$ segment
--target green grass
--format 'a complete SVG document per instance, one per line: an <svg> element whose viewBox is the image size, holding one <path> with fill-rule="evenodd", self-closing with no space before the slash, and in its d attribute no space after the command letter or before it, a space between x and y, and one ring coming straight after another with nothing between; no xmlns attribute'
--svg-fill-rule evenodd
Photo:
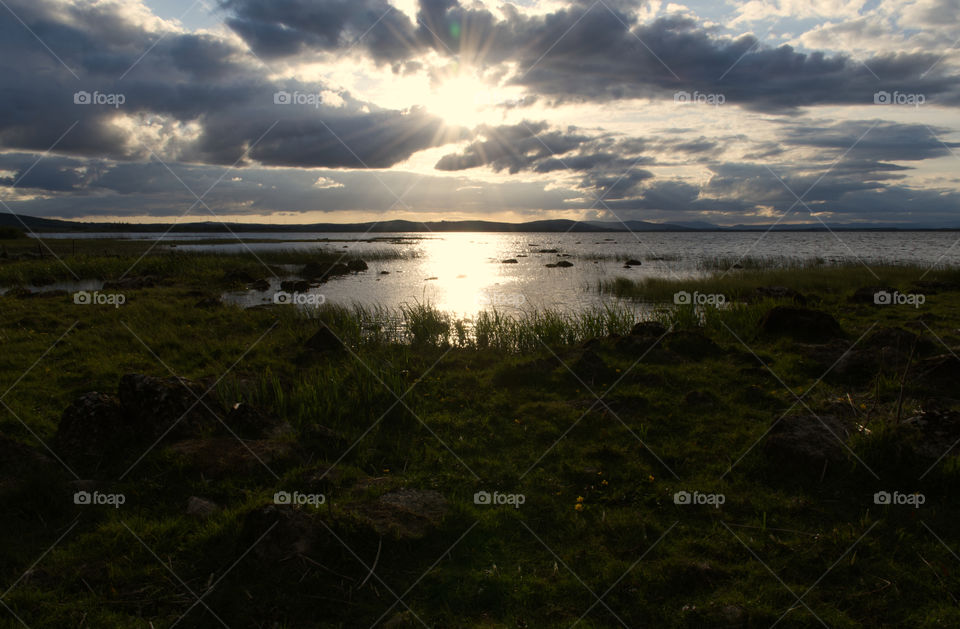
<svg viewBox="0 0 960 629"><path fill-rule="evenodd" d="M954 549L960 457L951 454L920 481L925 464L905 454L906 435L896 416L899 379L883 372L854 385L825 379L805 347L758 334L758 320L777 300L704 308L671 306L675 290L747 294L754 286L780 284L820 296L815 306L835 316L852 340L876 324L918 330L918 314L949 345L960 345L960 291L931 292L923 311L848 303L847 294L878 281L856 269L758 270L714 279L644 284L634 296L658 302L642 315L708 338L724 350L716 356L684 355L656 348L645 354L624 339L642 312L626 304L572 315L551 311L486 315L460 322L424 303L398 309L328 306L306 314L291 307L197 309L195 289L239 264L255 270L258 263L227 256L156 258L156 272L176 281L131 293L121 309L74 305L69 298L0 299L0 391L3 395L0 433L42 451L52 439L64 408L85 390L113 392L124 373L177 374L212 385L223 409L242 400L290 424L287 433L247 441L247 446L268 448L264 466L248 455L242 464L184 450L170 439L162 441L121 480L118 476L141 452L132 452L102 476L104 489L128 496L122 509L75 507L68 475L57 465L7 486L8 471L0 461L0 592L17 583L2 599L28 626L170 627L202 594L208 607L232 627L368 627L402 597L380 622L421 627L406 605L430 627L610 627L620 624L665 627L770 626L793 605L778 627L820 626L815 614L831 627L952 627L960 623L960 572L956 558L930 531ZM764 454L764 432L808 390L803 402L817 413L848 412L872 430L850 441L856 457L804 474ZM440 491L450 504L446 517L419 539L378 533L362 515L383 494L402 487ZM280 526L250 550L272 523L251 518L279 489L323 492L329 501L320 510L299 510L313 540L299 551L285 545L292 532ZM872 495L880 489L924 492L928 502L920 510L873 505ZM725 494L723 508L675 506L672 495L682 490ZM520 509L474 505L473 494L480 490L525 494ZM319 352L304 343L326 325L348 344L349 351ZM190 495L214 500L223 508L207 521L183 515ZM877 270L883 282L907 289L921 273L894 266ZM177 627L220 625L198 604ZM572 374L591 352L610 369L578 376ZM910 389L903 406L915 409L926 398ZM0 606L0 627L23 626ZM957 273L939 269L925 278L950 281ZM811 608L800 606L780 580Z"/></svg>

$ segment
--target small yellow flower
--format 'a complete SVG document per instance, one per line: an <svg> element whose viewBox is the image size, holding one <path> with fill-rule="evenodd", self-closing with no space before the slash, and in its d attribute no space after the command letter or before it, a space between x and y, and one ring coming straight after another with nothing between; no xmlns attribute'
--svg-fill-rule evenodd
<svg viewBox="0 0 960 629"><path fill-rule="evenodd" d="M579 503L574 506L574 507L577 512L582 511L584 507L584 505L580 503Z"/></svg>
<svg viewBox="0 0 960 629"><path fill-rule="evenodd" d="M601 483L602 486L607 486L609 484L607 480L603 479Z"/></svg>
<svg viewBox="0 0 960 629"><path fill-rule="evenodd" d="M656 479L655 478L653 475L649 475L648 478L649 481L652 482Z"/></svg>
<svg viewBox="0 0 960 629"><path fill-rule="evenodd" d="M584 501L584 497L580 496L578 496L577 499L577 503L583 503Z"/></svg>

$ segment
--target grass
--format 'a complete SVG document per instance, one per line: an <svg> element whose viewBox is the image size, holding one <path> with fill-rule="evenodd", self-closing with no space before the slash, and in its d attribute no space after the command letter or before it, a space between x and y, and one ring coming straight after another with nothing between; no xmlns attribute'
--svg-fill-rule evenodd
<svg viewBox="0 0 960 629"><path fill-rule="evenodd" d="M22 260L0 260L0 286L41 286L57 282L84 279L117 279L125 275L152 276L173 281L191 282L195 285L222 285L228 272L240 272L256 277L269 277L271 273L287 274L276 265L302 265L309 262L330 263L339 261L345 263L353 259L376 261L398 259L406 255L398 250L386 247L365 251L361 254L318 246L311 250L275 250L257 251L255 256L249 253L187 252L169 248L175 241L154 246L150 242L140 241L77 239L75 251L71 242L57 239L44 240L42 245L31 239L0 242L10 254L34 253L42 258ZM188 240L179 244L196 244Z"/></svg>
<svg viewBox="0 0 960 629"><path fill-rule="evenodd" d="M74 305L69 298L0 299L0 381L5 382L0 434L39 451L52 444L63 409L84 391L114 392L123 373L179 374L213 387L221 414L238 401L259 407L287 429L238 442L219 425L187 444L167 437L120 478L145 448L134 448L93 475L101 491L122 492L128 499L121 509L74 506L72 477L56 463L32 474L0 465L0 581L4 604L30 626L171 627L205 627L225 623L235 627L421 626L456 627L655 626L659 627L770 626L785 613L781 626L949 627L960 623L960 576L954 555L960 456L948 455L920 480L927 462L915 460L904 447L910 436L896 419L901 380L884 369L856 384L822 377L824 368L801 343L761 336L757 322L771 306L788 302L768 300L704 308L671 306L675 290L747 294L757 286L780 284L820 296L815 307L836 317L852 341L875 326L921 330L919 315L947 345L960 345L960 291L932 291L923 310L850 303L847 295L878 280L857 269L760 270L684 282L631 283L628 296L658 302L643 315L719 345L721 353L682 353L669 343L647 352L624 340L641 312L628 304L573 315L543 310L508 316L494 311L463 322L420 302L398 309L328 306L306 314L291 307L197 309L195 289L232 268L257 269L257 262L230 256L164 257L152 261L170 282L135 291L121 308ZM822 470L794 470L766 454L762 438L783 412L806 413L796 397L817 414L846 413L872 430L851 440L852 454ZM448 502L447 514L418 537L382 532L371 524L381 496L402 488L439 491ZM325 506L261 515L280 489L325 494ZM874 505L873 493L880 490L921 491L927 500L922 509ZM525 495L520 509L474 504L480 490ZM306 340L327 326L350 348L327 352L309 349ZM724 494L723 507L676 505L677 491ZM908 289L921 272L884 266L880 282ZM183 514L191 495L214 501L222 508L206 520ZM927 402L924 393L909 388L902 405L911 411ZM32 259L0 267L10 273L34 273ZM0 609L0 627L22 626L7 609ZM956 271L935 270L926 280L954 281Z"/></svg>

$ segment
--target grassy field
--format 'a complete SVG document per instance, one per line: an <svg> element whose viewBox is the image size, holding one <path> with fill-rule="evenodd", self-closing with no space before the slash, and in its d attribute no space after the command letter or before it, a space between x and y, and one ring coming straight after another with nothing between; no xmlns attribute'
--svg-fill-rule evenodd
<svg viewBox="0 0 960 629"><path fill-rule="evenodd" d="M0 627L572 627L953 627L960 624L956 486L960 477L958 452L931 458L910 416L957 413L957 390L920 374L917 368L960 345L960 276L956 271L919 269L893 266L874 269L879 280L860 267L740 271L689 282L616 282L602 289L655 304L643 330L627 307L571 315L541 310L514 318L495 313L459 322L423 303L395 311L327 306L308 315L284 306L250 309L199 303L226 285L233 269L262 276L260 263L243 256L198 256L163 253L144 258L135 272L163 277L155 287L127 291L123 306L76 305L68 296L0 299ZM56 434L65 409L84 392L116 393L124 374L185 377L210 394L203 408L218 417L155 440L134 440L99 458L73 457ZM769 431L785 414L829 417L853 430L815 465L768 448ZM808 307L835 317L842 337L821 342L764 332L764 317L774 306L795 306L796 298L758 295L755 289L773 284L799 290ZM65 260L78 273L111 278L125 271L141 251L114 251L108 258L91 250ZM857 369L834 364L849 354L879 348L878 333L892 328L916 335L904 365L881 354L861 354ZM0 263L0 284L61 276L58 262L45 259ZM880 306L850 297L872 285L925 296L923 306ZM725 296L721 307L673 304L677 291ZM124 496L121 505L76 505L77 490ZM875 492L924 497L922 506L875 504ZM324 498L318 506L274 504L282 491ZM257 411L252 425L230 409L238 402ZM317 260L276 254L270 265ZM217 508L186 511L193 497Z"/></svg>

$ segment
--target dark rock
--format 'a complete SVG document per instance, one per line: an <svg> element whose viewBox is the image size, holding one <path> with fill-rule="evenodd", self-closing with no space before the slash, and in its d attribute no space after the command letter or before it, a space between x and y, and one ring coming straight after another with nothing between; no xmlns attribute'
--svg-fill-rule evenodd
<svg viewBox="0 0 960 629"><path fill-rule="evenodd" d="M80 467L81 473L98 468L104 459L108 462L127 445L138 441L133 424L129 421L117 397L95 392L91 392L82 395L73 401L63 413L55 437L55 450L65 459L72 464Z"/></svg>
<svg viewBox="0 0 960 629"><path fill-rule="evenodd" d="M925 358L916 362L911 369L909 376L911 384L914 388L927 392L943 395L953 395L957 390L960 383L960 360L952 353L948 353Z"/></svg>
<svg viewBox="0 0 960 629"><path fill-rule="evenodd" d="M310 283L305 280L286 280L281 282L280 287L282 291L289 293L301 293L309 291L310 287Z"/></svg>
<svg viewBox="0 0 960 629"><path fill-rule="evenodd" d="M693 360L699 360L723 355L723 350L709 338L697 331L682 330L667 333L663 340L663 344L666 349L685 358Z"/></svg>
<svg viewBox="0 0 960 629"><path fill-rule="evenodd" d="M187 506L185 512L188 515L200 518L205 519L215 514L221 508L216 503L192 495L188 500Z"/></svg>
<svg viewBox="0 0 960 629"><path fill-rule="evenodd" d="M436 491L430 490L401 489L382 495L376 502L360 505L354 508L355 514L368 523L379 535L391 535L401 539L414 539L423 537L426 533L440 524L448 509L448 504L443 495Z"/></svg>
<svg viewBox="0 0 960 629"><path fill-rule="evenodd" d="M642 265L642 262L638 260L634 259L630 259L625 262L626 265L633 266L638 266Z"/></svg>
<svg viewBox="0 0 960 629"><path fill-rule="evenodd" d="M368 270L368 266L366 262L358 259L348 261L347 268L352 272L357 272L364 271Z"/></svg>
<svg viewBox="0 0 960 629"><path fill-rule="evenodd" d="M615 379L616 373L604 360L604 359L591 349L587 349L570 366L572 370L580 379L589 384L609 384Z"/></svg>
<svg viewBox="0 0 960 629"><path fill-rule="evenodd" d="M844 336L843 330L835 318L824 312L800 307L776 306L766 313L760 323L760 328L763 333L772 336L783 336L807 342L825 342Z"/></svg>
<svg viewBox="0 0 960 629"><path fill-rule="evenodd" d="M806 305L808 300L804 295L793 289L782 286L762 286L756 288L749 296L748 301L759 301L765 299L788 299L801 306Z"/></svg>
<svg viewBox="0 0 960 629"><path fill-rule="evenodd" d="M570 261L562 260L555 263L544 265L548 268L566 268L574 266Z"/></svg>
<svg viewBox="0 0 960 629"><path fill-rule="evenodd" d="M292 557L300 555L312 555L324 538L320 533L330 536L324 528L314 522L315 514L287 505L270 504L250 512L244 518L239 539L239 545L244 553L249 550L252 557L266 564L278 564Z"/></svg>
<svg viewBox="0 0 960 629"><path fill-rule="evenodd" d="M515 259L511 258L512 259L505 259L501 261L504 264L517 264L519 260Z"/></svg>
<svg viewBox="0 0 960 629"><path fill-rule="evenodd" d="M349 274L351 270L346 264L339 263L333 265L329 267L324 275L324 280L328 277L345 275Z"/></svg>
<svg viewBox="0 0 960 629"><path fill-rule="evenodd" d="M891 294L897 290L895 288L887 286L866 286L858 289L847 299L851 303L876 305L875 296L878 292L884 291Z"/></svg>
<svg viewBox="0 0 960 629"><path fill-rule="evenodd" d="M254 278L248 273L239 269L231 269L224 274L224 282L232 284L248 284L254 281Z"/></svg>
<svg viewBox="0 0 960 629"><path fill-rule="evenodd" d="M222 305L220 298L216 296L209 296L195 303L195 308L202 309L211 309L216 308Z"/></svg>
<svg viewBox="0 0 960 629"><path fill-rule="evenodd" d="M270 289L270 282L266 279L258 279L250 284L250 288L260 292L264 292Z"/></svg>
<svg viewBox="0 0 960 629"><path fill-rule="evenodd" d="M380 271L379 275L387 275L391 273L388 271L382 270L384 271Z"/></svg>
<svg viewBox="0 0 960 629"><path fill-rule="evenodd" d="M953 411L923 413L903 421L903 428L908 431L908 437L905 441L914 453L922 458L935 460L939 459L948 452L952 455L959 453L955 446L960 439L960 413Z"/></svg>
<svg viewBox="0 0 960 629"><path fill-rule="evenodd" d="M125 417L134 427L140 438L155 439L167 433L173 438L184 438L195 435L218 423L214 413L220 406L198 383L180 377L160 378L142 374L127 374L121 378L118 389L118 396Z"/></svg>
<svg viewBox="0 0 960 629"><path fill-rule="evenodd" d="M279 419L248 403L238 402L232 406L224 420L227 428L234 433L243 437L256 437L263 436L266 432L275 427L280 423Z"/></svg>
<svg viewBox="0 0 960 629"><path fill-rule="evenodd" d="M549 253L556 253L559 251L556 249L541 249L537 252L542 254Z"/></svg>
<svg viewBox="0 0 960 629"><path fill-rule="evenodd" d="M784 417L775 424L767 435L764 448L766 452L777 464L806 469L819 475L826 462L840 462L844 460L847 450L844 445L851 433L849 425L834 415L794 415Z"/></svg>
<svg viewBox="0 0 960 629"><path fill-rule="evenodd" d="M345 349L337 335L326 326L322 326L315 334L305 341L304 346L309 350L322 353L329 352L339 352Z"/></svg>

